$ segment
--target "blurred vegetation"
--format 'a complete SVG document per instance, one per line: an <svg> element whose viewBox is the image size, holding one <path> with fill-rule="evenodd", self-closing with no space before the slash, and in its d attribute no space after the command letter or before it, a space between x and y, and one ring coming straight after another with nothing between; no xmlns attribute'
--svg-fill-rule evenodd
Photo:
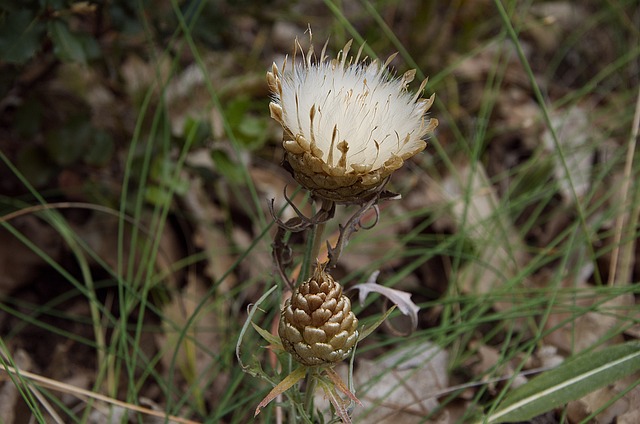
<svg viewBox="0 0 640 424"><path fill-rule="evenodd" d="M240 183L242 178L234 167L242 159L218 142L230 136L236 147L264 156L260 148L269 140L271 125L264 111L268 101L262 80L265 64L284 47L270 44L274 27L303 29L311 23L316 40L330 39L330 47L338 48L350 38L366 42L365 53L385 57L400 50L402 69L417 67L421 76L431 75L430 89L438 92L438 100L463 135L474 131L480 100L464 87L473 82L454 77L448 70L464 55L500 35L502 26L491 2L407 2L381 0L350 5L329 1L304 5L279 1L187 1L117 0L105 2L49 0L31 0L18 2L0 1L0 124L3 134L2 149L32 183L38 188L58 190L56 180L63 170L74 169L90 187L89 192L107 194L118 186L109 188L104 176L117 177L119 163L114 157L138 134L147 134L151 124L163 129L165 141L147 140L164 146L162 156L168 156L172 145L182 145L187 135L195 131L194 147L211 146L213 159L224 177ZM585 2L583 7L594 12L583 30L573 32L561 50L551 48L564 36L563 29L550 31L543 21L544 4L553 9L555 2L541 2L534 13L521 13L515 2L509 6L523 40L545 47L531 53L531 65L545 76L550 91L586 86L616 58L633 58L632 40L620 38L625 29L634 31L623 8L633 8L634 0L616 2ZM167 99L170 83L191 65L207 75L180 98ZM596 90L614 100L616 92L626 93L639 79L628 66ZM25 192L11 173L1 170L5 192L15 194ZM219 106L217 119L204 112ZM191 108L177 124L175 114ZM194 57L192 48L200 49L203 58ZM133 67L137 58L148 67ZM189 30L186 35L181 27L182 19ZM100 196L100 201L110 203L108 199ZM177 82L174 92L182 90Z"/></svg>
<svg viewBox="0 0 640 424"><path fill-rule="evenodd" d="M58 197L70 188L75 196L112 205L118 200L118 180L122 171L118 155L140 134L150 135L151 139L141 141L137 162L143 162L146 142L156 145L150 177L155 183L148 187L147 199L153 202L161 195L164 177L172 165L171 146L181 146L188 135L195 137L191 146L197 148L212 142L212 123L210 117L194 114L186 117L182 128L170 130L174 117L171 108L189 106L166 103L166 93L171 77L194 61L185 48L185 38L178 21L178 15L189 25L188 37L206 52L227 49L235 31L229 18L230 5L220 1L157 2L148 0L133 2L122 0L103 2L34 0L17 3L9 1L0 2L0 125L3 135L1 149L33 186ZM218 84L224 110L225 128L217 128L217 135L230 131L241 148L253 151L265 144L268 135L264 110L266 99L256 103L253 92L240 96L224 93L225 84ZM212 155L225 177L241 182L228 151L214 148ZM6 168L2 168L0 176L3 180L2 193L16 195L27 191ZM259 10L256 3L241 1L233 5L244 13ZM211 101L195 105L200 111L212 108ZM132 182L144 176L135 176L135 171L145 167L133 166ZM129 67L134 75L126 75L128 62L138 66ZM199 81L201 91L206 83ZM149 118L155 110L156 118Z"/></svg>
<svg viewBox="0 0 640 424"><path fill-rule="evenodd" d="M553 286L583 265L595 265L594 280L600 283L609 271L610 229L604 225L582 234L589 214L611 200L598 223L617 217L617 199L610 200L615 175L622 167L640 74L640 10L637 0L539 1L502 1L533 74L525 73L493 1L345 0L290 1L280 0L112 0L108 1L0 0L0 154L19 171L15 172L0 161L0 215L45 202L73 201L109 206L120 221L107 228L103 221L71 230L109 242L101 253L109 260L90 267L104 289L131 293L131 309L122 314L126 325L141 333L154 318L167 320L166 299L129 321L129 315L148 294L143 282L176 279L170 298L186 298L199 308L230 312L200 333L224 344L219 351L208 345L206 364L218 373L204 377L194 368L184 367L189 385L173 384L173 356L169 376L144 373L140 385L121 398L137 399L143 383L164 388L152 393L173 412L217 422L247 422L268 384L247 377L234 364L234 340L247 305L257 300L270 280L268 264L245 257L262 252L270 261L267 197L280 196L284 178L275 180L257 197L253 181L279 173L281 131L268 115L269 94L263 76L273 60L280 64L297 37L305 44L310 26L317 50L328 40L327 48L333 55L351 38L370 57L399 54L392 64L398 74L416 67L418 80L430 76L426 94L438 93L432 113L441 123L425 154L415 158L390 183L405 196L407 210L392 218L402 224L379 238L401 244L359 268L341 270L347 283L368 277L373 267L381 267L390 284L420 281L411 290L425 312L413 341L438 341L452 356L450 373L461 382L488 381L499 374L492 369L476 373L471 366L482 345L501 351L500 364L531 356L546 335L544 325L532 332L514 329L512 316L526 318L534 328L542 315L569 310L576 321L599 306L578 307L558 297L566 288ZM477 233L451 218L454 214L433 209L431 189L470 166L487 172L486 188L500 198L494 216L510 218L528 263L494 293L465 292L459 276L502 240L476 241ZM579 149L597 152L590 191L583 201L588 214L562 196L554 171L556 151L547 152L541 142L545 125L540 110L563 111L575 106L585 109L593 139ZM48 264L72 271L50 284L51 267L40 275L18 274L18 282L48 285L27 309L50 337L47 318L60 312L48 303L50 291L79 273L74 260L52 253ZM148 355L124 335L116 343L123 365L140 374ZM475 390L469 416L483 409L510 388L490 386ZM408 341L381 334L379 343L361 347L367 360ZM191 318L169 325L177 340L206 344L190 334ZM203 292L185 294L186 269L210 284ZM175 250L172 264L152 278L157 250ZM449 202L471 204L475 188L470 177ZM350 247L351 253L383 246L363 231ZM158 247L163 227L175 228L183 240ZM190 210L174 206L193 194L211 196ZM116 312L107 319L93 319L95 327L119 328L121 318ZM113 241L136 223L149 225L128 239ZM100 296L90 297L108 317L112 307ZM237 285L220 295L217 285L237 276ZM21 324L7 339L24 338L22 315L13 314ZM264 316L265 327L277 314L278 298ZM69 313L68 326L89 320L85 315ZM513 309L495 311L492 306L507 299ZM44 234L25 225L25 240ZM172 346L152 355L154 361L180 347ZM619 313L632 321L635 304ZM44 262L38 256L26 267L30 271ZM540 286L524 287L521 280L532 278ZM93 334L81 346L93 352ZM535 85L545 97L541 103L531 90ZM217 266L210 265L228 254L231 260ZM209 392L193 396L200 384ZM640 268L637 264L632 279L637 282ZM265 409L265 423L275 416ZM36 189L30 191L19 173ZM461 401L452 391L451 403Z"/></svg>

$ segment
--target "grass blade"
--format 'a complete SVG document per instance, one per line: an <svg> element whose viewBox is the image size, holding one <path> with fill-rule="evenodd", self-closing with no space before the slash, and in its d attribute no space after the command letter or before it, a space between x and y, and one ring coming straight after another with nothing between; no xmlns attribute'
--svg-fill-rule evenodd
<svg viewBox="0 0 640 424"><path fill-rule="evenodd" d="M525 421L566 403L580 398L589 393L599 388L612 383L640 369L640 342L630 342L595 352L589 352L580 354L552 370L542 374L509 394L499 408L483 421L494 423Z"/></svg>

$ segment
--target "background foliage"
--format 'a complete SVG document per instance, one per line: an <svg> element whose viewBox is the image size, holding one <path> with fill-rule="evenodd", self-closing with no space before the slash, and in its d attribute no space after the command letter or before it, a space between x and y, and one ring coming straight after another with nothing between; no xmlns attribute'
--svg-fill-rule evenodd
<svg viewBox="0 0 640 424"><path fill-rule="evenodd" d="M372 335L356 354L356 393L365 405L355 411L355 422L470 422L499 413L517 400L558 384L558 376L585 376L584 366L570 366L518 391L532 376L582 352L619 352L619 358L593 353L615 379L599 376L602 389L585 395L583 382L553 410L533 409L546 422L637 422L639 400L633 340L638 339L638 168L636 156L640 39L640 9L637 0L543 1L304 1L123 1L87 2L32 0L18 2L0 1L0 329L2 364L49 379L4 373L0 421L17 424L29 417L75 422L139 422L154 409L179 419L201 422L248 422L256 405L283 373L256 333L246 333L242 355L274 379L268 382L245 374L235 360L235 346L249 307L275 284L278 288L253 319L264 328L271 328L284 291L272 272L270 245L273 233L267 201L275 197L277 210L284 206L282 188L296 186L279 164L282 158L280 129L269 117L265 71L291 53L296 36L304 43L310 25L317 50L325 43L332 54L351 38L371 58L400 53L392 63L398 74L415 67L419 79L430 76L425 95L438 94L432 113L441 123L427 150L393 177L391 190L402 193L404 200L382 204L381 220L373 231L361 231L352 241L335 275L347 288L380 269L380 282L411 293L421 309L418 331L406 338L398 335L406 323L394 314L391 327ZM356 311L365 325L380 317L381 301L370 299ZM279 412L276 404L261 412L263 422L276 422ZM295 202L309 212L309 200L296 191ZM291 239L302 250L306 240Z"/></svg>

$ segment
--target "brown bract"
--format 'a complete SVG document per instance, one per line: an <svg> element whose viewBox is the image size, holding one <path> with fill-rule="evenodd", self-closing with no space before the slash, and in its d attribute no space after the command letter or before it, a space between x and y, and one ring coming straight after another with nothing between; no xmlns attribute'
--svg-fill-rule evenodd
<svg viewBox="0 0 640 424"><path fill-rule="evenodd" d="M282 311L279 326L279 335L284 347L299 363L309 366L315 366L339 362L347 357L357 341L358 335L357 329L358 321L351 309L351 303L348 297L343 295L341 285L337 282L325 271L324 266L319 264L316 268L312 277L294 290L291 298L286 301Z"/></svg>

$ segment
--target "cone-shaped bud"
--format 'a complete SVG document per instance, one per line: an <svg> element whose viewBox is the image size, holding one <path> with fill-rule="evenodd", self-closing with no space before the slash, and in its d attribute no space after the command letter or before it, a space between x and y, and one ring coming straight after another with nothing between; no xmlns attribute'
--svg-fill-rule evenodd
<svg viewBox="0 0 640 424"><path fill-rule="evenodd" d="M324 265L318 264L312 277L294 290L291 298L287 300L282 311L279 326L279 335L285 349L300 363L309 366L314 366L339 362L347 357L354 346L358 336L357 328L358 321L351 309L351 303L348 297L343 295L341 285L332 278L324 269Z"/></svg>

